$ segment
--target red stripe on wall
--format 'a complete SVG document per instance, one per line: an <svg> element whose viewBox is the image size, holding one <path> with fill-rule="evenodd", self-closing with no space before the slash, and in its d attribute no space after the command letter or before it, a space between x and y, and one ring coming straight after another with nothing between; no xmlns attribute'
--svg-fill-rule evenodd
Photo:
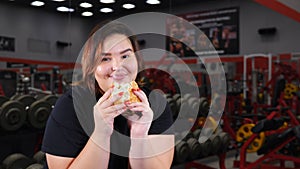
<svg viewBox="0 0 300 169"><path fill-rule="evenodd" d="M281 14L289 17L293 19L298 22L300 22L300 13L297 11L276 0L253 0L256 2L269 8L270 8L275 11Z"/></svg>

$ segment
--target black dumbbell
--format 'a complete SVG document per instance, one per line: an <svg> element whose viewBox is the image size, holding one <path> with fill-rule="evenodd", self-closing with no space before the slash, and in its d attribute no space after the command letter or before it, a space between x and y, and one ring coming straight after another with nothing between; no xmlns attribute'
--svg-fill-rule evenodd
<svg viewBox="0 0 300 169"><path fill-rule="evenodd" d="M219 154L224 153L226 152L230 144L231 138L229 134L225 132L221 132L219 135L221 139L222 144L221 145L221 146L218 152Z"/></svg>
<svg viewBox="0 0 300 169"><path fill-rule="evenodd" d="M25 110L27 111L32 103L36 101L36 98L35 100L34 96L27 94L23 95L19 95L13 98L10 99L12 100L19 101L21 103L25 106Z"/></svg>
<svg viewBox="0 0 300 169"><path fill-rule="evenodd" d="M28 157L23 154L19 153L15 153L13 154L12 154L6 157L3 161L3 165L5 168L6 169L24 169L28 167L29 166L34 163L34 160Z"/></svg>
<svg viewBox="0 0 300 169"><path fill-rule="evenodd" d="M58 96L54 95L48 95L44 96L41 100L48 102L51 106L53 108L55 104L58 99Z"/></svg>
<svg viewBox="0 0 300 169"><path fill-rule="evenodd" d="M43 169L43 165L38 163L33 163L35 164L32 164L25 169Z"/></svg>
<svg viewBox="0 0 300 169"><path fill-rule="evenodd" d="M51 111L51 105L47 102L43 100L38 100L34 102L33 102L30 106L27 112L27 119L30 125L35 128L39 129L43 129L45 127L46 123Z"/></svg>
<svg viewBox="0 0 300 169"><path fill-rule="evenodd" d="M0 101L0 125L1 128L6 131L15 131L22 127L25 123L26 119L26 115L25 108L20 102L16 101L10 100L4 96L1 96Z"/></svg>
<svg viewBox="0 0 300 169"><path fill-rule="evenodd" d="M182 140L178 142L175 147L174 161L176 164L180 164L186 161L189 155L190 151L188 144L184 141L183 142Z"/></svg>
<svg viewBox="0 0 300 169"><path fill-rule="evenodd" d="M44 164L46 160L46 156L44 152L40 151L39 151L35 153L33 157L33 159L37 162L35 163Z"/></svg>
<svg viewBox="0 0 300 169"><path fill-rule="evenodd" d="M190 150L190 152L188 158L189 160L193 160L197 159L200 155L201 151L201 146L197 139L190 137L192 138L190 138L186 141Z"/></svg>

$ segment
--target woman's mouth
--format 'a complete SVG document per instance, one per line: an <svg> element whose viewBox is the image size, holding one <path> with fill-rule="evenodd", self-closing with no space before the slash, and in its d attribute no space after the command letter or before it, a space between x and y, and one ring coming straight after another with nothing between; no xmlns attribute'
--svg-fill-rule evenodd
<svg viewBox="0 0 300 169"><path fill-rule="evenodd" d="M127 75L121 74L113 74L112 76L111 74L111 78L116 81L120 81L124 79L126 76Z"/></svg>

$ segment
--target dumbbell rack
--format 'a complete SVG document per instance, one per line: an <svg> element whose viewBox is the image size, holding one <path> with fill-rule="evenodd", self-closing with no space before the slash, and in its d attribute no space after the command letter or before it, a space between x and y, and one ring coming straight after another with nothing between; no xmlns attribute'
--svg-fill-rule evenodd
<svg viewBox="0 0 300 169"><path fill-rule="evenodd" d="M42 135L43 137L43 131L41 130L33 129L25 127L22 128L17 131L1 133L0 138L0 147L1 151L0 156L0 161L3 161L5 157L12 153L16 153L17 152L25 154L27 156L33 156L33 154L37 152L40 148L41 140Z"/></svg>
<svg viewBox="0 0 300 169"><path fill-rule="evenodd" d="M1 117L0 128L0 161L10 154L15 153L21 153L27 156L31 156L35 153L40 150L45 125L48 117L57 99L57 97L53 95L46 95L40 98L36 98L30 95L15 95L9 99L1 96L0 100L2 100L2 106L0 103L0 113ZM14 120L8 117L14 116L20 125L14 127L10 122L6 122L2 120ZM11 111L10 112L10 108L15 109L14 105L10 105L10 103L17 103L22 104L21 108L25 110ZM18 121L21 119L17 118L21 115L26 117L26 121ZM6 115L8 116L6 119Z"/></svg>

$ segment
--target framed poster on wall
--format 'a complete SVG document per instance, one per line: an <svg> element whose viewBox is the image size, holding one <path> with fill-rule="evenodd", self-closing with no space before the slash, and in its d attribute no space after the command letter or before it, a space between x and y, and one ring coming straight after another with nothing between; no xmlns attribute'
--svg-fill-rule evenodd
<svg viewBox="0 0 300 169"><path fill-rule="evenodd" d="M11 52L15 51L15 39L11 37L1 36L0 37L0 51L9 51Z"/></svg>
<svg viewBox="0 0 300 169"><path fill-rule="evenodd" d="M170 18L167 19L167 35L169 35L166 41L166 46L167 50L171 52L180 57L192 57L210 54L210 53L216 53L220 55L233 54L239 54L239 7L231 7L233 8L215 9L217 10L203 11L190 13L177 15L179 17L184 19L185 21L180 21ZM189 24L184 23L188 21Z"/></svg>

